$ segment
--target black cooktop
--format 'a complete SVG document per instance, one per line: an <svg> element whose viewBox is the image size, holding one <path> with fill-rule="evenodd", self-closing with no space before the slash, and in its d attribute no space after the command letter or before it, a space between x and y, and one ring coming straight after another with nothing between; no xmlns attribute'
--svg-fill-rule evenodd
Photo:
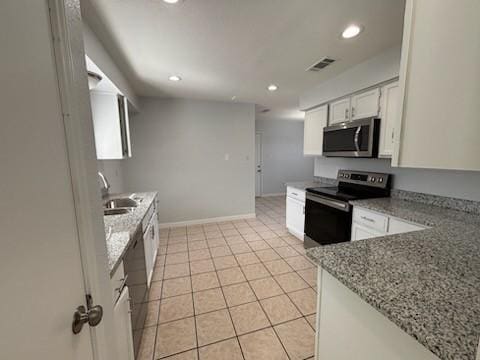
<svg viewBox="0 0 480 360"><path fill-rule="evenodd" d="M362 198L362 194L354 193L341 189L337 187L318 187L314 188L310 188L306 189L308 192L340 200L347 201L367 198L368 197L365 193Z"/></svg>

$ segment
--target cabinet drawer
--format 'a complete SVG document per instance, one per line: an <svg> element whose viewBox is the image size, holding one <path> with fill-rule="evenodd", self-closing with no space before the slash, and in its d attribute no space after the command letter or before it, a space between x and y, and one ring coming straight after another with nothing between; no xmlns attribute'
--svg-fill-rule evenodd
<svg viewBox="0 0 480 360"><path fill-rule="evenodd" d="M306 194L304 190L300 190L292 187L287 187L287 197L290 197L302 202L305 203Z"/></svg>
<svg viewBox="0 0 480 360"><path fill-rule="evenodd" d="M388 217L384 215L373 212L363 209L354 207L353 214L353 221L376 230L380 232L385 233L387 229Z"/></svg>

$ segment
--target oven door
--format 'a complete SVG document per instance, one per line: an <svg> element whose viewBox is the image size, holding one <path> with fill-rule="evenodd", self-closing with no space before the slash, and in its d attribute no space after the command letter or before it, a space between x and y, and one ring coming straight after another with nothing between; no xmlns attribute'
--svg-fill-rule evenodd
<svg viewBox="0 0 480 360"><path fill-rule="evenodd" d="M306 196L305 215L305 248L310 247L350 241L352 217L352 209L349 203L325 197L307 192Z"/></svg>
<svg viewBox="0 0 480 360"><path fill-rule="evenodd" d="M379 123L379 119L371 118L342 123L324 128L323 147L323 155L327 156L348 157L376 157L378 153Z"/></svg>

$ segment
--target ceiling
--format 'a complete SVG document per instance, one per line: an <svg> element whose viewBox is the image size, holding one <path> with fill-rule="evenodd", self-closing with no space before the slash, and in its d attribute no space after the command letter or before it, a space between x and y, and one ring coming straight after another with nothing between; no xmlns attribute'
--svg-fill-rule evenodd
<svg viewBox="0 0 480 360"><path fill-rule="evenodd" d="M228 101L255 103L259 117L286 118L302 118L298 108L299 94L359 63L401 42L403 20L404 0L181 0L178 4L170 5L161 0L81 0L86 20L114 58L139 96L150 96L195 98ZM343 29L352 22L364 26L364 30L357 39L343 40L340 35ZM318 73L304 71L326 55L338 60ZM183 80L175 83L167 79L172 74L180 75ZM275 93L265 89L272 82L280 87ZM264 108L272 109L265 113L260 113Z"/></svg>

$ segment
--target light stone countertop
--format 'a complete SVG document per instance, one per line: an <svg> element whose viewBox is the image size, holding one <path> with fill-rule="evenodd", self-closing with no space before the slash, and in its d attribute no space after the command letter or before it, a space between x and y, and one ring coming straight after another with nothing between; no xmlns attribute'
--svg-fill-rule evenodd
<svg viewBox="0 0 480 360"><path fill-rule="evenodd" d="M425 230L387 236L308 249L307 254L311 259L436 355L443 360L463 359L474 360L480 337L480 216L461 211L392 198L352 201L353 205L368 209L431 227Z"/></svg>
<svg viewBox="0 0 480 360"><path fill-rule="evenodd" d="M125 214L104 216L105 230L107 247L108 263L111 277L122 260L124 254L134 237L137 231L142 231L142 222L148 210L156 198L157 192L145 192L143 193L133 193L134 197L142 200L132 212ZM106 200L125 197L130 197L132 193L126 194L112 194Z"/></svg>

